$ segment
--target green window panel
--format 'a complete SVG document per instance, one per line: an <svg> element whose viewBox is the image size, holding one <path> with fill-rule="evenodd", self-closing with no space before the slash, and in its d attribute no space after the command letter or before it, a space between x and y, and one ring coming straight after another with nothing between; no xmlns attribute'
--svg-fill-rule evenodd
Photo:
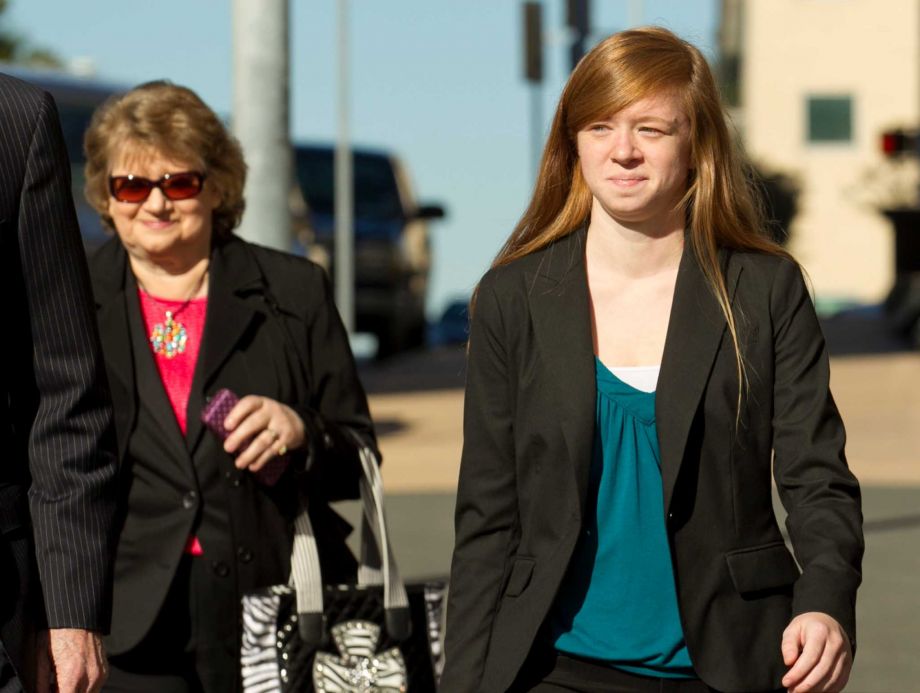
<svg viewBox="0 0 920 693"><path fill-rule="evenodd" d="M848 96L836 97L817 97L813 96L807 98L807 138L809 142L819 143L826 142L850 142L852 138L852 98Z"/></svg>

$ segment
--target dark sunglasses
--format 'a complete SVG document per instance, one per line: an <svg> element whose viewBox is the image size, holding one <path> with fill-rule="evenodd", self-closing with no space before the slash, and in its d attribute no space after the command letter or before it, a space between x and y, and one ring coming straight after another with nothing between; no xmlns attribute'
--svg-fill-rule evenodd
<svg viewBox="0 0 920 693"><path fill-rule="evenodd" d="M155 181L142 177L131 175L109 177L109 190L112 197L121 202L138 203L144 202L155 187L160 189L165 197L173 201L189 199L196 196L201 192L205 178L204 173L193 172L168 173Z"/></svg>

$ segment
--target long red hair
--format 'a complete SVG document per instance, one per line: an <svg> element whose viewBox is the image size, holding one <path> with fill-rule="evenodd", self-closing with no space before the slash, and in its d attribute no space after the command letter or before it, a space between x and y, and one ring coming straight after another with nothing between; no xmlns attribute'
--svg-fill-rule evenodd
<svg viewBox="0 0 920 693"><path fill-rule="evenodd" d="M724 313L736 352L739 380L739 412L744 366L726 285L719 263L719 248L747 250L789 257L788 253L768 237L761 204L747 163L731 135L712 71L699 49L661 27L647 27L615 33L594 47L578 64L566 84L555 113L542 157L532 198L524 214L494 260L493 267L502 266L542 248L588 222L593 197L582 176L577 154L576 133L591 123L600 120L645 97L667 91L681 95L690 124L692 174L688 188L680 204L684 208L691 249Z"/></svg>

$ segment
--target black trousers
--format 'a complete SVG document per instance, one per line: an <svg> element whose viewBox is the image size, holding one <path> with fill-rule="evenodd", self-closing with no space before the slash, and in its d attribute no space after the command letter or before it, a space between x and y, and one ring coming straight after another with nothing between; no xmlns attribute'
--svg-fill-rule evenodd
<svg viewBox="0 0 920 693"><path fill-rule="evenodd" d="M539 657L530 657L524 671L513 688L514 693L530 692L535 693L710 693L714 691L698 679L671 679L652 677L629 673L599 662L550 651Z"/></svg>
<svg viewBox="0 0 920 693"><path fill-rule="evenodd" d="M716 689L711 688L698 679L666 679L629 673L601 663L556 652L550 652L539 658L531 657L512 689L514 693L717 693ZM784 689L778 689L777 693L783 693Z"/></svg>
<svg viewBox="0 0 920 693"><path fill-rule="evenodd" d="M0 535L0 620L0 693L17 693L24 690L31 690L35 684L37 650L40 645L39 631L43 626L38 620L38 614L43 614L33 548L29 533L31 529L17 528ZM1 496L0 503L7 501Z"/></svg>
<svg viewBox="0 0 920 693"><path fill-rule="evenodd" d="M233 693L241 688L236 632L240 606L225 594L216 591L210 563L206 558L186 555L182 559L163 606L155 622L143 640L129 652L109 657L110 674L103 691L107 693Z"/></svg>

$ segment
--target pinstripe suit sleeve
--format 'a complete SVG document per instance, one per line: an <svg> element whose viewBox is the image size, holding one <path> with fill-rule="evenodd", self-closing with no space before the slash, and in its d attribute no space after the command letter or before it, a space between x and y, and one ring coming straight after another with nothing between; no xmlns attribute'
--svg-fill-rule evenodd
<svg viewBox="0 0 920 693"><path fill-rule="evenodd" d="M71 196L69 165L54 102L49 95L42 93L29 146L19 207L18 238L33 346L33 368L37 405L29 435L29 463L32 480L29 497L39 572L49 627L71 627L107 631L110 617L112 529L116 466L110 408L86 266Z"/></svg>

